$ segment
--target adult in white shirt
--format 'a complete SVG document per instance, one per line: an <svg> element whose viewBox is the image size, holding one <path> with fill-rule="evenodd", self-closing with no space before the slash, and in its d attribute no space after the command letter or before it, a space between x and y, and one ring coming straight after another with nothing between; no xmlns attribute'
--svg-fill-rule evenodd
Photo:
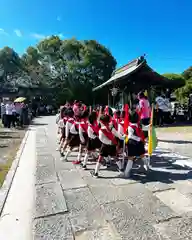
<svg viewBox="0 0 192 240"><path fill-rule="evenodd" d="M6 119L7 127L10 128L11 127L12 119L12 109L13 109L12 105L10 101L7 101L9 102L5 105L6 115Z"/></svg>
<svg viewBox="0 0 192 240"><path fill-rule="evenodd" d="M157 119L157 124L159 125L163 125L163 124L168 122L170 117L170 103L168 98L166 98L163 94L162 96L158 96L156 99L156 103Z"/></svg>
<svg viewBox="0 0 192 240"><path fill-rule="evenodd" d="M17 117L16 106L13 102L12 107L12 124L14 128L16 125Z"/></svg>
<svg viewBox="0 0 192 240"><path fill-rule="evenodd" d="M5 128L6 126L6 114L5 103L3 102L1 102L1 116L2 122L4 126Z"/></svg>
<svg viewBox="0 0 192 240"><path fill-rule="evenodd" d="M162 95L158 95L160 96L157 96L155 100L156 104L156 124L160 126L162 126L164 122L164 112L166 107L165 106L164 97Z"/></svg>

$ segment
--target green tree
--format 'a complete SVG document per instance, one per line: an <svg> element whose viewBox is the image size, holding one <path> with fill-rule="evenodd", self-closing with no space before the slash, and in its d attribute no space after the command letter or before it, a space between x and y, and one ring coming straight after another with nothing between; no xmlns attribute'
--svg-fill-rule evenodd
<svg viewBox="0 0 192 240"><path fill-rule="evenodd" d="M191 80L192 78L192 66L190 67L183 72L182 75L186 81Z"/></svg>
<svg viewBox="0 0 192 240"><path fill-rule="evenodd" d="M183 103L187 103L188 102L189 94L191 94L192 92L192 67L189 67L189 68L185 70L182 74L182 76L185 80L185 86L184 86L180 88L175 91L177 97L179 101Z"/></svg>
<svg viewBox="0 0 192 240"><path fill-rule="evenodd" d="M14 79L16 74L19 74L21 66L22 66L21 60L18 54L12 49L8 47L4 47L4 48L0 50L0 62L1 74L0 78L1 82L1 88L8 87L14 87L15 85Z"/></svg>
<svg viewBox="0 0 192 240"><path fill-rule="evenodd" d="M184 86L185 84L185 78L180 74L170 73L166 73L162 75L164 76L172 81L172 85L171 83L173 89Z"/></svg>
<svg viewBox="0 0 192 240"><path fill-rule="evenodd" d="M116 66L116 61L110 52L103 46L95 41L91 40L87 41L79 41L73 38L71 39L62 41L57 36L53 36L50 38L42 41L37 45L38 50L41 55L41 62L46 68L52 78L51 85L55 89L57 90L57 94L60 100L69 99L81 99L87 103L91 103L93 101L92 90L93 87L109 79Z"/></svg>
<svg viewBox="0 0 192 240"><path fill-rule="evenodd" d="M43 40L33 47L31 45L20 58L11 48L7 47L0 51L0 75L1 85L6 85L8 82L15 86L20 86L30 87L37 86L43 89L50 88L52 89L52 97L60 104L67 100L71 100L78 99L83 101L88 104L92 104L93 100L92 88L100 84L109 79L116 66L116 61L108 49L96 41L94 40L89 40L79 41L74 38L66 40L62 40L57 36L52 36ZM96 93L95 95L96 101L99 100L105 102L107 94Z"/></svg>

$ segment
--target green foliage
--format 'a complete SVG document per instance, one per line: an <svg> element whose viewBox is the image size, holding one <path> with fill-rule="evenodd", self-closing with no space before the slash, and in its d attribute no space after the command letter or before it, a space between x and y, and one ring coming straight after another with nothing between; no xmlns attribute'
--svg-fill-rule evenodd
<svg viewBox="0 0 192 240"><path fill-rule="evenodd" d="M170 73L166 73L162 75L169 79L173 82L173 89L176 88L181 87L185 85L185 78L180 74Z"/></svg>
<svg viewBox="0 0 192 240"><path fill-rule="evenodd" d="M190 67L182 73L182 75L185 79L187 81L192 79L192 66Z"/></svg>
<svg viewBox="0 0 192 240"><path fill-rule="evenodd" d="M192 93L192 67L190 67L181 74L174 74L172 73L168 74L164 74L164 76L176 82L178 82L179 83L175 85L176 87L175 92L174 90L177 100L183 104L187 104L188 102L189 94Z"/></svg>
<svg viewBox="0 0 192 240"><path fill-rule="evenodd" d="M74 38L66 40L62 40L57 36L52 36L43 40L33 47L29 46L24 55L20 57L10 48L6 47L0 51L0 66L4 69L2 77L0 76L2 87L10 78L14 86L15 85L27 85L31 87L33 86L37 86L43 89L50 88L52 89L52 99L54 99L60 104L64 103L67 100L71 100L78 99L90 104L93 100L92 88L100 84L109 79L116 66L116 61L108 49L94 40L89 40L79 41ZM97 93L96 98L105 102L106 98L106 94L98 95Z"/></svg>

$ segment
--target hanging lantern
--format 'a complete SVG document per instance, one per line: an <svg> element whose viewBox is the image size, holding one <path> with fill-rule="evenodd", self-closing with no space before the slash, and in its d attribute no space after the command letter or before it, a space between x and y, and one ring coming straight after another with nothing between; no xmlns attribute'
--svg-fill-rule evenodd
<svg viewBox="0 0 192 240"><path fill-rule="evenodd" d="M111 94L112 96L116 96L118 92L118 88L114 87L111 89Z"/></svg>
<svg viewBox="0 0 192 240"><path fill-rule="evenodd" d="M146 91L145 89L144 94L147 98L148 94L147 89Z"/></svg>

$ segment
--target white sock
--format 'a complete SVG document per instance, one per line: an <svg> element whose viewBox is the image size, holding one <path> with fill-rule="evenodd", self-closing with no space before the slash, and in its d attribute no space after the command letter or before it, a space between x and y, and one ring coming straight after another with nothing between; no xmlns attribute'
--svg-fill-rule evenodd
<svg viewBox="0 0 192 240"><path fill-rule="evenodd" d="M81 157L82 153L80 152L79 151L77 158L78 161L81 161Z"/></svg>
<svg viewBox="0 0 192 240"><path fill-rule="evenodd" d="M67 158L71 152L71 151L72 150L68 149L64 157L64 160L67 160Z"/></svg>
<svg viewBox="0 0 192 240"><path fill-rule="evenodd" d="M97 161L95 169L95 173L98 173L101 165L99 161L98 163Z"/></svg>
<svg viewBox="0 0 192 240"><path fill-rule="evenodd" d="M121 170L122 168L122 163L119 159L119 161L116 161L116 163L119 169Z"/></svg>
<svg viewBox="0 0 192 240"><path fill-rule="evenodd" d="M93 152L91 153L93 158L98 158L98 154L95 152Z"/></svg>
<svg viewBox="0 0 192 240"><path fill-rule="evenodd" d="M86 166L89 156L89 153L86 153L84 157L83 165Z"/></svg>
<svg viewBox="0 0 192 240"><path fill-rule="evenodd" d="M147 170L149 169L150 164L149 157L148 159L145 155L142 159L144 164L144 168Z"/></svg>
<svg viewBox="0 0 192 240"><path fill-rule="evenodd" d="M111 157L109 156L105 158L106 162L109 163L111 162Z"/></svg>
<svg viewBox="0 0 192 240"><path fill-rule="evenodd" d="M133 165L133 161L132 160L128 160L126 168L124 173L125 175L125 177L129 177L130 175L131 170Z"/></svg>

